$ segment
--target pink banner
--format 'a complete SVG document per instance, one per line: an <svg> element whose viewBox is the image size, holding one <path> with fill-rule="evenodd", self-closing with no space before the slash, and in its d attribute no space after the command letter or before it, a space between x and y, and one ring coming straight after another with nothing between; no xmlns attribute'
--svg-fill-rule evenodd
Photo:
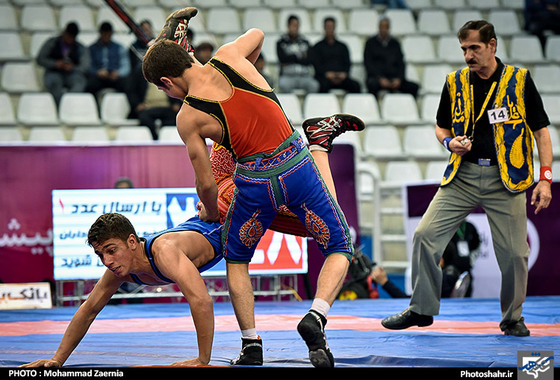
<svg viewBox="0 0 560 380"><path fill-rule="evenodd" d="M129 177L137 188L194 187L194 173L183 146L154 144L139 146L112 145L108 146L83 146L71 145L49 146L0 146L0 184L0 257L3 263L0 267L0 282L11 283L53 280L52 233L52 189L111 189L120 177ZM342 207L352 228L359 234L355 188L353 147L347 145L337 145L331 155L331 165ZM314 242L309 242L309 271L312 278L316 276L323 260Z"/></svg>

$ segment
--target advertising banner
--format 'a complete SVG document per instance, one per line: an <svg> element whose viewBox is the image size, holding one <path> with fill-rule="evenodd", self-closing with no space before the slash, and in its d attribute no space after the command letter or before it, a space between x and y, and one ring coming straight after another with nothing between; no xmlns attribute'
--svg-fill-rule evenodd
<svg viewBox="0 0 560 380"><path fill-rule="evenodd" d="M560 203L554 200L554 194L560 194L560 183L553 181L552 188L553 200L548 208L535 215L535 207L531 205L532 187L526 192L527 200L527 237L530 249L529 262L529 275L527 295L555 295L560 294L560 284L557 280L560 276L560 257L557 253L560 242L560 217ZM490 228L487 217L482 208L478 207L465 219L474 225L479 235L481 243L472 271L473 288L472 297L491 298L499 297L501 284L501 275L495 256ZM422 183L420 184L409 184L404 188L405 216L405 229L407 237L408 255L410 261L413 234L416 228L428 206L438 189L440 183ZM406 277L407 292L411 291L409 276Z"/></svg>
<svg viewBox="0 0 560 380"><path fill-rule="evenodd" d="M54 280L87 279L99 279L105 270L105 268L91 247L86 244L88 230L99 215L107 213L119 213L127 217L133 225L139 237L144 237L175 226L197 214L196 205L199 199L194 188L161 188L156 189L113 189L91 190L54 190L52 199L53 211L53 244ZM268 231L258 245L254 258L249 268L251 274L294 274L307 272L307 242L304 238ZM225 263L223 262L201 274L204 276L225 276Z"/></svg>

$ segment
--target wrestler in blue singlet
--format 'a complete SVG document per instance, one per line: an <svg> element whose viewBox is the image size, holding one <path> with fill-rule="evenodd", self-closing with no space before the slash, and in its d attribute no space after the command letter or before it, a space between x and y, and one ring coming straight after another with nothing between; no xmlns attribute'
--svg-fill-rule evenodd
<svg viewBox="0 0 560 380"><path fill-rule="evenodd" d="M215 254L214 258L209 262L199 268L198 267L199 272L203 272L214 266L223 258L221 241L222 225L219 223L207 223L200 220L198 216L195 216L180 224L172 228L164 230L144 238L141 239L145 241L145 247L144 252L146 255L154 272L161 280L169 283L173 283L173 281L163 275L156 266L154 262L154 258L152 252L152 247L154 240L166 233L182 231L193 231L201 233L209 242L213 247ZM130 275L135 282L140 284L144 284L137 276L131 273Z"/></svg>

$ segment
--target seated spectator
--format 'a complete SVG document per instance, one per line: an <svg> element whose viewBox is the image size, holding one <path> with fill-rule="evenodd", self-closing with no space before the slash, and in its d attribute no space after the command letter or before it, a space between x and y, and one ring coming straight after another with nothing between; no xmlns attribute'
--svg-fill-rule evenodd
<svg viewBox="0 0 560 380"><path fill-rule="evenodd" d="M335 19L331 17L327 17L324 21L324 39L318 42L311 50L311 61L315 70L315 76L320 85L320 92L327 92L332 89L341 89L352 93L356 93L360 92L360 84L349 76L351 64L349 51L347 45L335 38Z"/></svg>
<svg viewBox="0 0 560 380"><path fill-rule="evenodd" d="M315 93L319 91L319 84L313 76L313 68L309 60L309 55L310 43L299 32L300 23L298 16L292 15L288 19L288 32L282 36L277 42L277 54L280 66L278 85L279 92L292 92L297 89L303 90L307 93Z"/></svg>
<svg viewBox="0 0 560 380"><path fill-rule="evenodd" d="M212 57L214 49L214 46L209 42L204 41L204 42L199 43L196 47L194 53L195 58L203 65L207 63Z"/></svg>
<svg viewBox="0 0 560 380"><path fill-rule="evenodd" d="M45 87L53 96L58 105L64 92L84 92L87 84L87 74L89 70L90 62L89 50L75 39L80 31L78 26L75 22L70 22L59 36L53 37L47 40L40 49L37 59L37 64L45 68L44 77L44 83Z"/></svg>
<svg viewBox="0 0 560 380"><path fill-rule="evenodd" d="M560 1L556 0L526 0L525 3L524 15L525 21L525 29L530 33L536 35L539 39L544 50L546 44L547 31L556 34L560 34Z"/></svg>
<svg viewBox="0 0 560 380"><path fill-rule="evenodd" d="M100 25L99 32L99 39L93 44L89 48L91 59L90 73L88 81L87 90L97 96L101 90L111 88L119 92L126 92L127 78L130 72L130 60L127 49L120 44L112 40L113 28L110 23L105 22Z"/></svg>
<svg viewBox="0 0 560 380"><path fill-rule="evenodd" d="M266 66L266 60L263 54L261 52L255 61L254 65L259 73L263 76L269 85L270 87L274 87L273 85L273 81L269 74L267 73Z"/></svg>
<svg viewBox="0 0 560 380"><path fill-rule="evenodd" d="M364 64L367 76L366 82L368 91L378 97L381 91L407 93L411 94L416 97L419 89L419 85L405 79L405 61L399 41L391 36L390 31L390 22L388 18L382 18L379 22L379 33L366 41L364 52Z"/></svg>

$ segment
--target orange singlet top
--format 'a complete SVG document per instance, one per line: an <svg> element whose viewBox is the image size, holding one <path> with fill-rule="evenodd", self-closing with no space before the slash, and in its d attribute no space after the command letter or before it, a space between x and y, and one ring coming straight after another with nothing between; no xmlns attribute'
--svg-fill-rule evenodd
<svg viewBox="0 0 560 380"><path fill-rule="evenodd" d="M184 100L185 103L216 118L222 126L222 139L219 143L231 152L235 159L246 157L259 153L271 153L285 140L292 134L294 130L287 118L276 96L272 90L266 90L252 84L228 65L213 57L208 63L225 77L232 87L232 95L224 101L209 100L187 95Z"/></svg>

